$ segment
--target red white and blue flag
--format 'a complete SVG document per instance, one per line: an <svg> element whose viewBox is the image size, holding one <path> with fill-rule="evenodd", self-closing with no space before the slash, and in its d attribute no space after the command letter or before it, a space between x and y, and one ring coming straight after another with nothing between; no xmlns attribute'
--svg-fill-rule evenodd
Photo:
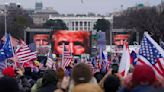
<svg viewBox="0 0 164 92"><path fill-rule="evenodd" d="M18 63L23 63L31 61L36 59L37 58L37 54L35 50L35 52L32 52L30 48L29 48L27 44L26 46L26 43L22 40L21 39L21 43L20 47L17 48L15 52L15 53L17 56L20 62Z"/></svg>
<svg viewBox="0 0 164 92"><path fill-rule="evenodd" d="M130 55L131 59L131 63L134 65L138 64L137 63L137 58L138 60L137 55L138 54L134 51L132 51Z"/></svg>
<svg viewBox="0 0 164 92"><path fill-rule="evenodd" d="M56 70L55 62L53 60L51 56L53 54L49 53L48 54L47 59L46 66L51 69Z"/></svg>
<svg viewBox="0 0 164 92"><path fill-rule="evenodd" d="M138 63L141 64L146 64L152 67L158 77L162 77L163 76L164 78L164 50L151 38L147 32L145 32L142 40L140 50L139 48L139 53L137 65Z"/></svg>
<svg viewBox="0 0 164 92"><path fill-rule="evenodd" d="M4 45L1 41L0 39L0 70L5 68L6 66L5 61L8 57L9 58L13 57L14 54L13 49L13 45L12 47L10 36L11 38L10 34L5 34L6 39Z"/></svg>

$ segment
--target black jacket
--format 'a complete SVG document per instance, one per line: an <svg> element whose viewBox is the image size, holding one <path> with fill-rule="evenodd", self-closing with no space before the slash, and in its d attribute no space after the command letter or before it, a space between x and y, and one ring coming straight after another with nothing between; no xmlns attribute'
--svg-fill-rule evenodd
<svg viewBox="0 0 164 92"><path fill-rule="evenodd" d="M40 88L39 90L38 88L38 92L54 92L55 88L56 90L56 85L52 84L49 84L45 86Z"/></svg>

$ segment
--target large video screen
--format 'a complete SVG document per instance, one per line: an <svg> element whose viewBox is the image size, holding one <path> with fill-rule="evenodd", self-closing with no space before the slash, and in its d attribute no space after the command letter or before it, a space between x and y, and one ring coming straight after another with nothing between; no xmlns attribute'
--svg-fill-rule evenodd
<svg viewBox="0 0 164 92"><path fill-rule="evenodd" d="M27 44L28 44L32 51L37 51L38 56L43 56L47 55L50 50L51 50L50 45L51 47L51 43L49 42L51 42L50 37L51 37L50 32L38 32L31 30L33 31L27 32L26 33L26 38L25 39Z"/></svg>
<svg viewBox="0 0 164 92"><path fill-rule="evenodd" d="M134 45L135 42L137 42L136 39L137 41L136 37L136 33L134 32L121 32L123 33L119 32L119 33L116 32L112 34L113 38L112 40L114 41L112 41L113 43L111 44L115 45L120 46L124 44L125 43L129 44L130 45Z"/></svg>
<svg viewBox="0 0 164 92"><path fill-rule="evenodd" d="M117 45L123 45L125 43L129 44L128 43L129 34L117 34L115 35L114 36L114 44Z"/></svg>
<svg viewBox="0 0 164 92"><path fill-rule="evenodd" d="M35 43L37 47L38 46L42 46L49 45L50 39L50 34L47 32L27 32L26 35L27 33L26 38L27 45L28 44Z"/></svg>
<svg viewBox="0 0 164 92"><path fill-rule="evenodd" d="M67 51L68 51L74 55L80 55L85 53L89 54L90 52L90 32L86 31L77 31L63 30L59 30L57 31L53 31L52 34L52 47L53 53L58 54L62 54L63 50L64 47Z"/></svg>

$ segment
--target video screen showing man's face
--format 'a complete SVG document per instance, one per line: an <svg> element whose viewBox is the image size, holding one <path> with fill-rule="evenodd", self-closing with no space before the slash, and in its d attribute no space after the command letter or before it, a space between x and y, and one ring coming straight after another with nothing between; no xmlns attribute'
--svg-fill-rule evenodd
<svg viewBox="0 0 164 92"><path fill-rule="evenodd" d="M118 34L114 36L114 44L117 45L123 45L124 43L128 43L128 41L129 35L127 34Z"/></svg>
<svg viewBox="0 0 164 92"><path fill-rule="evenodd" d="M49 45L49 35L47 34L35 34L33 37L34 42L36 45L37 46L44 46Z"/></svg>
<svg viewBox="0 0 164 92"><path fill-rule="evenodd" d="M60 30L55 32L54 32L52 36L53 48L55 54L62 54L63 50L63 43L65 46L67 51L68 51L74 55L78 55L86 53L87 53L91 52L89 51L90 47L90 39L89 41L90 36L90 32L84 31L74 31L64 30Z"/></svg>

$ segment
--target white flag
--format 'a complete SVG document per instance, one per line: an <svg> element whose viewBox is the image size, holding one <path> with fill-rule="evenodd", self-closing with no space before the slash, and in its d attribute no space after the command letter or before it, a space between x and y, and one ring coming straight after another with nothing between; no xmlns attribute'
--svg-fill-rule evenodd
<svg viewBox="0 0 164 92"><path fill-rule="evenodd" d="M123 50L123 51L120 63L118 72L121 73L122 77L126 77L126 76L128 73L130 66L130 55L129 51L128 46L124 45Z"/></svg>

